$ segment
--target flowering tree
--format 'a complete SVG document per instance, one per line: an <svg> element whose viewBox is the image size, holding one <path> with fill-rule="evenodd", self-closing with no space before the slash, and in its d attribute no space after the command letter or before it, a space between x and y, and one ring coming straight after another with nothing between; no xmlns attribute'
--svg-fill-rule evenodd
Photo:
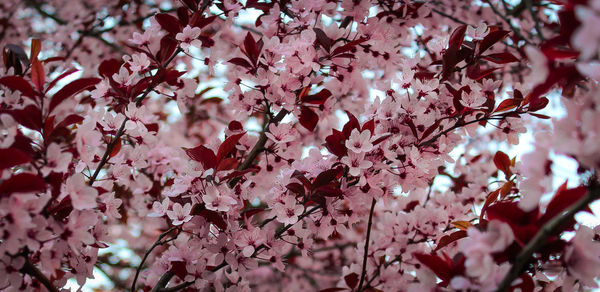
<svg viewBox="0 0 600 292"><path fill-rule="evenodd" d="M0 70L0 275L0 291L62 291L70 278L83 286L95 270L104 274L109 289L128 291L309 291L405 291L456 290L487 291L568 291L596 287L600 268L600 230L574 220L576 212L591 212L590 203L600 197L596 172L600 165L600 57L600 2L596 0L546 1L395 1L391 0L265 1L248 0L114 1L27 0L0 2L0 36L4 65ZM557 167L550 154L571 157L578 165L579 180L552 187ZM535 135L534 150L517 158L497 150L498 145L516 145L524 132ZM567 114L557 118L547 114L548 95L559 95Z"/></svg>

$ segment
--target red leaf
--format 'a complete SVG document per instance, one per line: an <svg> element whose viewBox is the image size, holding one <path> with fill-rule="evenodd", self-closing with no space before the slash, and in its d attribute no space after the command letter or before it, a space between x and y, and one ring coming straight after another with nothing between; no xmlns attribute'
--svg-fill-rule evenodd
<svg viewBox="0 0 600 292"><path fill-rule="evenodd" d="M327 52L329 52L333 43L333 40L328 37L324 31L319 28L315 28L313 29L316 35L316 39L317 43L321 45Z"/></svg>
<svg viewBox="0 0 600 292"><path fill-rule="evenodd" d="M218 150L216 158L217 162L220 162L234 150L236 145L243 135L245 135L245 132L243 132L238 134L232 135L226 139L225 140L220 146Z"/></svg>
<svg viewBox="0 0 600 292"><path fill-rule="evenodd" d="M40 110L34 105L29 105L23 109L8 111L10 110L0 110L0 113L7 113L11 115L17 122L23 126L33 130L40 131L42 128L42 115Z"/></svg>
<svg viewBox="0 0 600 292"><path fill-rule="evenodd" d="M13 193L32 192L41 192L46 189L46 185L44 180L40 177L34 174L28 173L20 173L13 176L3 182L0 186L0 197L4 197Z"/></svg>
<svg viewBox="0 0 600 292"><path fill-rule="evenodd" d="M435 250L436 251L460 239L467 237L467 231L463 230L459 230L454 232L449 235L444 235L438 242L437 246Z"/></svg>
<svg viewBox="0 0 600 292"><path fill-rule="evenodd" d="M50 82L46 89L46 93L47 92L55 86L57 82L70 75L80 70L74 68L69 70L68 70L60 75Z"/></svg>
<svg viewBox="0 0 600 292"><path fill-rule="evenodd" d="M8 148L6 149L0 149L0 171L6 169L10 168L17 165L30 162L30 157L24 152L20 150L13 148Z"/></svg>
<svg viewBox="0 0 600 292"><path fill-rule="evenodd" d="M528 111L530 112L534 112L542 109L545 108L549 101L546 97L540 97L538 98L534 98L529 100L529 104Z"/></svg>
<svg viewBox="0 0 600 292"><path fill-rule="evenodd" d="M504 64L513 62L517 62L520 60L509 52L503 52L501 53L496 53L484 56L482 58L489 61L499 64Z"/></svg>
<svg viewBox="0 0 600 292"><path fill-rule="evenodd" d="M249 63L246 59L238 57L237 57L229 60L228 62L233 64L236 65L244 67L248 69L254 68L253 67L253 65Z"/></svg>
<svg viewBox="0 0 600 292"><path fill-rule="evenodd" d="M43 92L44 85L45 81L45 75L44 68L41 62L36 58L36 59L33 59L31 65L32 65L31 72L31 79L34 84L39 92Z"/></svg>
<svg viewBox="0 0 600 292"><path fill-rule="evenodd" d="M161 13L154 16L157 21L165 31L169 32L169 34L176 34L180 32L181 32L182 28L180 23L178 19L175 17L166 13Z"/></svg>
<svg viewBox="0 0 600 292"><path fill-rule="evenodd" d="M497 151L493 159L494 163L496 166L498 170L502 171L505 175L507 177L508 177L513 174L512 173L510 169L511 163L511 161L508 155L501 151Z"/></svg>
<svg viewBox="0 0 600 292"><path fill-rule="evenodd" d="M495 68L489 68L482 71L479 65L475 64L468 67L467 68L467 77L476 81L481 79L489 75L500 68L499 67Z"/></svg>
<svg viewBox="0 0 600 292"><path fill-rule="evenodd" d="M305 195L305 189L303 185L299 183L294 182L292 183L288 183L290 184L286 185L286 188L293 193L303 196Z"/></svg>
<svg viewBox="0 0 600 292"><path fill-rule="evenodd" d="M246 55L251 60L253 64L256 64L260 53L260 51L256 42L252 36L250 32L248 32L244 40L244 49L243 51Z"/></svg>
<svg viewBox="0 0 600 292"><path fill-rule="evenodd" d="M514 99L507 99L501 102L498 106L494 111L495 112L499 112L503 111L510 110L517 107L521 104L522 100L523 99L518 99L512 98Z"/></svg>
<svg viewBox="0 0 600 292"><path fill-rule="evenodd" d="M367 38L360 38L353 41L351 41L341 46L334 49L331 55L332 57L337 56L351 50L357 46L355 45L357 45L363 42L367 41Z"/></svg>
<svg viewBox="0 0 600 292"><path fill-rule="evenodd" d="M371 137L374 133L375 126L375 122L374 119L372 119L363 124L361 131L369 130L371 134Z"/></svg>
<svg viewBox="0 0 600 292"><path fill-rule="evenodd" d="M228 170L236 169L238 164L238 160L234 158L225 158L219 162L217 167L216 169L217 171Z"/></svg>
<svg viewBox="0 0 600 292"><path fill-rule="evenodd" d="M215 15L209 17L205 17L201 12L197 12L192 15L192 17L190 21L190 26L195 27L203 28L211 23L215 20L217 16Z"/></svg>
<svg viewBox="0 0 600 292"><path fill-rule="evenodd" d="M305 106L301 106L301 112L299 118L299 120L300 124L310 131L314 130L318 122L319 118L317 114L311 109Z"/></svg>
<svg viewBox="0 0 600 292"><path fill-rule="evenodd" d="M324 89L319 92L319 93L312 95L306 95L302 97L302 101L308 103L321 105L325 103L326 101L332 94L328 89Z"/></svg>
<svg viewBox="0 0 600 292"><path fill-rule="evenodd" d="M321 186L323 186L331 182L336 179L341 172L341 168L334 168L332 169L326 170L320 173L317 176L314 180L312 184L312 189L315 189Z"/></svg>
<svg viewBox="0 0 600 292"><path fill-rule="evenodd" d="M326 140L325 146L329 152L339 157L343 157L343 156L347 155L347 148L345 145L346 137L343 132L333 129L332 131L333 133L325 138L325 142Z"/></svg>
<svg viewBox="0 0 600 292"><path fill-rule="evenodd" d="M65 100L85 90L93 87L102 80L98 78L81 78L70 83L66 85L53 95L49 105L49 112L51 112L61 103Z"/></svg>
<svg viewBox="0 0 600 292"><path fill-rule="evenodd" d="M421 140L423 140L435 131L437 130L441 122L441 120L437 120L434 124L427 128L423 134L422 135Z"/></svg>
<svg viewBox="0 0 600 292"><path fill-rule="evenodd" d="M489 32L479 44L479 49L478 54L480 55L496 43L504 39L510 32L511 31L501 30L495 30L490 32Z"/></svg>
<svg viewBox="0 0 600 292"><path fill-rule="evenodd" d="M216 157L213 151L202 145L200 145L194 148L184 148L187 155L192 159L196 161L201 162L204 168L207 169L215 168L217 162Z"/></svg>
<svg viewBox="0 0 600 292"><path fill-rule="evenodd" d="M22 95L29 97L33 99L34 95L34 91L31 85L23 78L19 76L7 76L0 78L0 84L5 86L13 91L20 91Z"/></svg>
<svg viewBox="0 0 600 292"><path fill-rule="evenodd" d="M438 256L418 253L415 253L414 256L423 264L434 272L440 279L446 283L450 281L452 274L451 275L452 266L447 262Z"/></svg>
<svg viewBox="0 0 600 292"><path fill-rule="evenodd" d="M206 209L200 211L198 215L203 217L209 222L213 224L222 230L226 230L227 228L227 223L223 218L218 212Z"/></svg>
<svg viewBox="0 0 600 292"><path fill-rule="evenodd" d="M586 195L588 189L584 186L580 186L572 189L566 189L567 183L566 181L564 184L559 187L556 193L553 198L549 203L544 214L540 219L538 225L542 225L550 220L559 214L579 200Z"/></svg>
<svg viewBox="0 0 600 292"><path fill-rule="evenodd" d="M157 58L160 62L161 63L167 61L173 54L177 48L179 44L178 43L172 36L166 35L161 39L159 52L157 54Z"/></svg>
<svg viewBox="0 0 600 292"><path fill-rule="evenodd" d="M111 158L115 156L120 152L122 144L121 141L120 137L116 139L118 140L116 141L115 142L113 148L112 147L110 154L109 152L109 157L111 157Z"/></svg>
<svg viewBox="0 0 600 292"><path fill-rule="evenodd" d="M356 273L351 273L345 276L344 277L345 283L352 289L353 289L357 286L359 279L359 275Z"/></svg>
<svg viewBox="0 0 600 292"><path fill-rule="evenodd" d="M349 120L344 126L342 130L346 138L349 138L353 129L361 130L360 129L360 124L357 118L351 113L347 111L346 110L347 117L348 115Z"/></svg>
<svg viewBox="0 0 600 292"><path fill-rule="evenodd" d="M98 72L100 76L111 79L112 81L112 75L118 73L119 70L122 64L122 61L118 59L109 59L101 62L100 66L99 64Z"/></svg>
<svg viewBox="0 0 600 292"><path fill-rule="evenodd" d="M462 25L458 27L457 27L452 33L449 39L449 48L459 49L461 46L463 42L465 33L466 33L467 25Z"/></svg>

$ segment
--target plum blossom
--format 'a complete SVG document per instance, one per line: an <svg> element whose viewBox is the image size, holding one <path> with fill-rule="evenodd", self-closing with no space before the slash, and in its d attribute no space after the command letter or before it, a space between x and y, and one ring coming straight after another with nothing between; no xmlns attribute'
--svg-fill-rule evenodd
<svg viewBox="0 0 600 292"><path fill-rule="evenodd" d="M206 193L203 195L202 199L205 204L207 209L217 211L228 212L232 207L232 206L237 204L236 200L227 194L222 192L216 187L212 185L208 185L206 189Z"/></svg>
<svg viewBox="0 0 600 292"><path fill-rule="evenodd" d="M296 202L296 198L289 196L285 197L283 203L278 203L273 206L273 210L277 216L277 220L282 223L287 224L293 224L298 221L298 217L303 213L304 207Z"/></svg>
<svg viewBox="0 0 600 292"><path fill-rule="evenodd" d="M72 154L67 152L61 152L60 145L53 143L48 146L46 153L47 157L46 156L47 162L41 170L43 175L47 176L50 172L63 173L67 171L72 159Z"/></svg>
<svg viewBox="0 0 600 292"><path fill-rule="evenodd" d="M345 164L349 167L349 171L350 175L357 176L361 174L362 170L367 169L373 166L372 162L364 159L365 153L363 152L357 153L352 151L348 152L348 156L342 157L341 162Z"/></svg>
<svg viewBox="0 0 600 292"><path fill-rule="evenodd" d="M71 199L72 204L75 209L80 210L91 209L97 207L96 199L98 196L98 192L95 188L88 186L85 182L83 174L77 173L67 179L65 186L65 192Z"/></svg>
<svg viewBox="0 0 600 292"><path fill-rule="evenodd" d="M264 134L270 139L277 143L285 143L289 142L294 141L295 138L292 129L292 125L289 123L281 123L277 125L270 124L269 131Z"/></svg>
<svg viewBox="0 0 600 292"><path fill-rule="evenodd" d="M197 27L192 27L188 25L184 27L182 32L176 35L176 39L180 41L181 43L180 45L183 50L187 50L190 46L201 47L202 43L198 38L199 37L201 33L201 29Z"/></svg>
<svg viewBox="0 0 600 292"><path fill-rule="evenodd" d="M475 90L471 90L468 94L466 91L463 91L461 96L460 103L464 106L470 108L475 108L480 106L484 104L487 100L485 96L484 96L479 92L475 92Z"/></svg>
<svg viewBox="0 0 600 292"><path fill-rule="evenodd" d="M486 36L488 31L488 27L486 23L482 23L476 28L472 26L467 26L467 30L466 34L470 36L475 40L482 40Z"/></svg>
<svg viewBox="0 0 600 292"><path fill-rule="evenodd" d="M165 215L168 209L170 202L168 198L164 198L162 202L154 201L152 207L152 212L147 215L150 217L161 217Z"/></svg>
<svg viewBox="0 0 600 292"><path fill-rule="evenodd" d="M346 147L350 150L356 153L367 152L371 151L373 149L373 145L371 142L371 131L367 130L361 132L357 129L353 129L349 138L345 143Z"/></svg>
<svg viewBox="0 0 600 292"><path fill-rule="evenodd" d="M599 277L597 271L600 270L600 242L594 239L594 233L591 228L581 225L566 250L565 255L568 271L572 274L585 285L589 287L599 287L596 281Z"/></svg>
<svg viewBox="0 0 600 292"><path fill-rule="evenodd" d="M193 218L190 214L192 207L191 203L186 203L183 207L180 203L176 203L172 205L172 210L168 210L166 213L168 217L172 220L173 225L177 226L187 222Z"/></svg>
<svg viewBox="0 0 600 292"><path fill-rule="evenodd" d="M131 70L134 72L140 72L149 67L151 63L149 58L148 57L145 53L139 53L137 54L133 54L132 56L132 60L129 62Z"/></svg>

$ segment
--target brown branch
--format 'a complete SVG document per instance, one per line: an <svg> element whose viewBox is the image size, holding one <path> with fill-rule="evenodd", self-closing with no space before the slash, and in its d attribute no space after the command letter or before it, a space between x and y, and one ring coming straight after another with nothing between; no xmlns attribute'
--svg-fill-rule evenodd
<svg viewBox="0 0 600 292"><path fill-rule="evenodd" d="M366 238L363 257L362 270L359 285L357 289L358 292L361 292L363 287L365 277L366 273L366 268L368 256L370 238L372 227L372 219L376 202L375 198L373 198L372 201L369 215L368 222Z"/></svg>
<svg viewBox="0 0 600 292"><path fill-rule="evenodd" d="M163 238L167 236L170 232L178 228L176 227L172 227L167 230L161 234L151 247L146 251L139 265L136 270L136 271L131 288L131 292L134 292L137 281L137 280L145 262L150 254L157 246L162 245L176 238L178 236L177 235L170 240L167 240L163 241Z"/></svg>
<svg viewBox="0 0 600 292"><path fill-rule="evenodd" d="M43 274L41 272L36 266L32 264L28 257L25 256L25 263L23 267L22 267L20 271L25 274L27 274L36 279L44 286L45 286L48 291L53 292L60 292L57 288L53 286L50 280Z"/></svg>
<svg viewBox="0 0 600 292"><path fill-rule="evenodd" d="M519 277L531 260L534 253L540 250L545 245L547 238L559 232L560 230L567 221L571 220L576 213L584 209L593 201L600 198L600 185L596 182L592 182L588 189L587 194L561 214L557 215L543 226L541 228L535 236L523 249L517 256L513 265L505 277L499 285L496 291L501 292L507 291L511 286L513 281Z"/></svg>

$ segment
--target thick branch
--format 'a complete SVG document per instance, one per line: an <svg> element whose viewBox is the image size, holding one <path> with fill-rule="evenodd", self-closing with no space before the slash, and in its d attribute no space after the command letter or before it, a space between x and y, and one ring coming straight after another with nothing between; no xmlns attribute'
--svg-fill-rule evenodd
<svg viewBox="0 0 600 292"><path fill-rule="evenodd" d="M372 226L372 219L376 202L376 201L373 197L370 210L368 222L366 238L363 257L362 270L359 285L357 291L360 292L362 291L363 286L366 273L366 268L368 256L370 238Z"/></svg>
<svg viewBox="0 0 600 292"><path fill-rule="evenodd" d="M600 198L600 187L595 181L590 186L586 195L561 214L556 216L542 227L535 236L517 256L512 267L505 277L499 285L496 291L501 292L507 291L510 287L513 281L518 278L531 260L533 254L541 249L545 244L548 238L549 237L557 233L567 221L571 220L576 213L584 209L593 201Z"/></svg>

